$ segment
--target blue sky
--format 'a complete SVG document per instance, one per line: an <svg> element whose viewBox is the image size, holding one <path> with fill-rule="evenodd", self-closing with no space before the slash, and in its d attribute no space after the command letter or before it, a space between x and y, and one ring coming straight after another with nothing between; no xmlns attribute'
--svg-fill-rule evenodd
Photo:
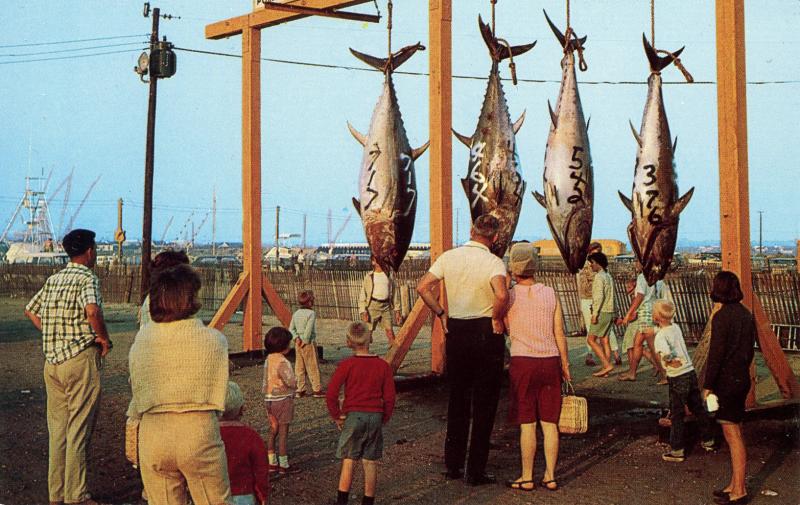
<svg viewBox="0 0 800 505"><path fill-rule="evenodd" d="M96 229L101 238L111 238L116 227L116 199L126 200L124 223L129 238L141 237L142 186L148 87L131 71L150 31L151 20L142 16L141 2L105 1L55 2L42 9L27 0L7 0L0 24L0 102L4 119L0 136L0 220L4 226L21 196L25 176L54 170L51 188L76 169L66 214L71 216L92 180L103 174L74 225ZM346 129L346 120L365 132L383 80L379 73L263 61L262 66L262 174L264 243L273 242L275 205L281 205L281 232L301 232L303 213L308 215L308 243L327 241L327 212L332 209L334 232L353 211L350 199L357 194L357 179L362 150ZM217 188L217 240L241 239L241 63L239 59L178 51L178 74L160 82L156 131L154 237L159 238L171 216L174 220L166 238L177 238L192 214L197 226L211 207L212 188ZM646 94L647 62L641 44L641 32L650 32L649 3L642 0L598 1L572 0L571 23L580 35L588 35L585 56L590 68L578 76L584 112L592 117L589 131L595 175L595 237L623 239L630 217L615 193L630 190L636 146L627 124L630 118L638 128ZM758 240L758 210L764 210L764 241L800 238L800 200L797 196L800 71L792 48L800 21L800 2L775 0L746 1L748 81L794 81L787 84L748 85L751 233ZM514 45L539 40L535 49L516 59L518 77L554 82L504 84L512 117L527 109L527 119L516 139L528 190L541 190L542 164L548 128L547 100L556 103L561 52L541 13L543 7L561 28L564 24L564 1L503 0L497 4L497 32ZM663 88L671 129L679 138L676 160L681 194L694 185L696 193L681 218L679 241L718 241L719 213L715 85L677 84ZM348 52L348 47L383 57L386 49L385 19L381 25L321 18L301 20L262 32L263 58L366 68ZM477 14L489 19L489 0L456 0L453 11L453 74L477 78L453 80L453 126L465 135L473 132L483 98L490 60L477 28ZM656 44L672 51L686 44L682 61L698 82L716 80L714 1L656 0ZM250 1L205 2L166 0L153 4L182 19L161 20L161 32L178 47L241 54L241 37L217 41L204 40L204 25L249 11ZM395 75L397 92L410 143L416 147L428 140L428 76ZM427 41L427 0L395 0L393 47ZM459 182L467 170L467 149L453 139L453 203L459 214L459 239L465 240L468 224L467 202ZM549 238L544 211L528 193L524 201L516 238ZM414 240L427 242L429 231L427 178L429 158L426 153L416 163L420 196ZM355 214L338 240L355 242L365 240ZM426 51L415 56L400 70L427 73L429 57ZM16 47L9 46L123 36L99 41ZM667 82L684 81L672 66L663 73ZM199 241L211 240L210 217L197 237ZM55 222L61 211L61 197L50 202ZM636 81L642 84L592 84L588 81ZM372 3L352 9L374 13ZM502 77L509 78L508 65L501 66ZM379 0L380 10L386 14L386 0ZM115 52L82 58L73 55ZM78 47L91 49L54 53Z"/></svg>

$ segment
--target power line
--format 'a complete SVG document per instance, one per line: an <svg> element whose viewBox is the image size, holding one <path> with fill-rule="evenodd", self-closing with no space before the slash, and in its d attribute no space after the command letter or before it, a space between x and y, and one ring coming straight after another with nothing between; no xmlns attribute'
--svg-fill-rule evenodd
<svg viewBox="0 0 800 505"><path fill-rule="evenodd" d="M378 73L382 72L376 69L343 65L327 64L270 58L261 58L262 61L284 64L321 68ZM608 80L586 81L581 80L580 85L640 85L647 84L647 81L622 80ZM217 56L241 58L240 54L210 51L179 47L173 49L189 52ZM747 84L752 85L785 84L800 84L800 80L777 80L769 81L761 80L759 81L748 81ZM716 85L716 81L696 81L689 83L682 81L663 81L663 85ZM518 82L535 83L548 83L559 84L560 80L518 78ZM453 74L452 79L485 81L487 76L478 76ZM394 74L416 76L430 76L427 72L394 71Z"/></svg>
<svg viewBox="0 0 800 505"><path fill-rule="evenodd" d="M79 39L60 41L22 44L0 45L0 49L23 47L29 47L50 45L54 45L76 43L118 39L142 37L149 37L149 34L139 34L135 35L125 35L101 37L83 39Z"/></svg>
<svg viewBox="0 0 800 505"><path fill-rule="evenodd" d="M117 47L146 44L146 42L125 42L127 43L109 44L94 46L81 47L50 51L41 51L21 53L13 54L15 53L0 54L0 57L17 57L28 56L43 55L56 54L79 51L100 49L113 47Z"/></svg>
<svg viewBox="0 0 800 505"><path fill-rule="evenodd" d="M86 54L66 56L46 58L40 58L24 60L17 60L0 62L0 65L16 64L36 62L75 59L106 55L124 53L137 52L146 49L145 47L134 49L127 49L101 52Z"/></svg>

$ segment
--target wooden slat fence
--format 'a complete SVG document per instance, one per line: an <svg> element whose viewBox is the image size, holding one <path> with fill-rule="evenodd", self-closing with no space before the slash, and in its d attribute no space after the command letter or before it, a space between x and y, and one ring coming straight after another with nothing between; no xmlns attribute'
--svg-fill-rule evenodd
<svg viewBox="0 0 800 505"><path fill-rule="evenodd" d="M304 289L313 289L316 299L315 308L320 318L357 320L357 300L362 280L368 265L361 264L355 269L309 270L296 273L288 271L265 271L270 280L282 298L294 311L297 307L297 295ZM800 275L796 272L753 272L754 291L760 298L785 348L797 351L800 329ZM677 307L676 321L680 324L688 343L696 342L701 336L711 310L712 303L708 295L715 272L707 269L688 268L669 273L666 281ZM536 275L539 281L554 288L561 299L565 321L565 330L568 335L579 335L585 332L573 274L547 266ZM31 297L59 267L31 265L0 265L0 297ZM96 272L100 278L104 301L111 303L139 303L139 267L130 265L97 267ZM239 268L226 266L218 268L198 268L203 284L200 295L204 308L212 310L219 306L239 276ZM397 276L403 300L403 310L406 314L417 298L414 286L428 268L427 260L406 261ZM616 314L623 315L629 307L630 297L625 290L625 281L636 277L630 267L612 265L611 272L615 280ZM622 335L625 328L618 328L618 334Z"/></svg>

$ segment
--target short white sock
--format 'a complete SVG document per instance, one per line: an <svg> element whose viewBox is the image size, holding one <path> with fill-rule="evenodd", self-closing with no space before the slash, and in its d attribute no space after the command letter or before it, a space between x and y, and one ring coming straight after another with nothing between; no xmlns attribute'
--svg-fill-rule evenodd
<svg viewBox="0 0 800 505"><path fill-rule="evenodd" d="M269 452L268 454L268 458L269 464L274 466L278 464L278 459L275 453L273 452Z"/></svg>
<svg viewBox="0 0 800 505"><path fill-rule="evenodd" d="M279 455L278 457L279 465L284 468L288 468L289 466L288 455Z"/></svg>

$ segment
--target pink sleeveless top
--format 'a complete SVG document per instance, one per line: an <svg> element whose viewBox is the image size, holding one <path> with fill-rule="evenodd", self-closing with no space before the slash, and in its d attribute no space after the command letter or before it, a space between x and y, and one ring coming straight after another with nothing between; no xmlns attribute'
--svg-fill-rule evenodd
<svg viewBox="0 0 800 505"><path fill-rule="evenodd" d="M559 356L554 333L554 316L556 305L556 297L555 292L552 288L539 283L528 286L516 284L512 289L510 295L510 308L507 315L509 331L511 342L510 355L517 357L531 357L542 358Z"/></svg>

